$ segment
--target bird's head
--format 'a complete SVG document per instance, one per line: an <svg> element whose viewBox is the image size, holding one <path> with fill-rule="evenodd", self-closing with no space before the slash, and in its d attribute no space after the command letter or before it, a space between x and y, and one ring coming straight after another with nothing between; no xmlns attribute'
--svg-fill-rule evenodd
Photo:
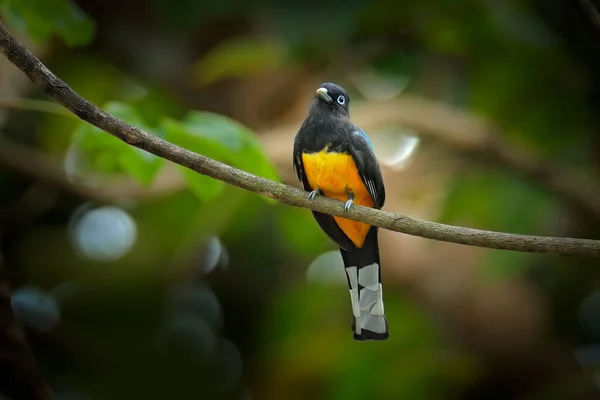
<svg viewBox="0 0 600 400"><path fill-rule="evenodd" d="M343 115L347 117L349 116L349 105L350 99L346 91L341 87L332 83L323 83L316 92L316 97L314 106L332 112Z"/></svg>

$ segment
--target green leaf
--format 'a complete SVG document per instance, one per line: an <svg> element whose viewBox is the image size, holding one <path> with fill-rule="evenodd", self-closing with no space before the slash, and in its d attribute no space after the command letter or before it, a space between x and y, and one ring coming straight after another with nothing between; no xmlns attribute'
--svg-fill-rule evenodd
<svg viewBox="0 0 600 400"><path fill-rule="evenodd" d="M211 113L194 111L188 114L181 122L167 118L163 122L162 126L165 132L167 140L182 147L206 156L237 167L251 173L273 180L279 180L274 167L264 154L257 139L252 131L240 124L226 117ZM193 175L184 175L190 184L190 188L203 198L207 195L204 192L212 190L207 185L207 178L195 173ZM214 184L212 189L217 188ZM268 201L272 199L264 198Z"/></svg>
<svg viewBox="0 0 600 400"><path fill-rule="evenodd" d="M83 154L83 158L92 170L110 174L119 173L124 173L144 185L150 185L163 164L163 159L147 152L131 146L87 123L82 122L74 135L74 142L77 149ZM149 133L153 130L147 126L139 114L134 108L120 102L109 102L104 107L105 111L118 118ZM160 131L154 130L155 135L162 136Z"/></svg>
<svg viewBox="0 0 600 400"><path fill-rule="evenodd" d="M70 47L86 45L93 39L95 28L93 20L70 0L2 0L0 4L0 14L18 29L25 31L34 41L40 43L46 41L51 35L56 34Z"/></svg>

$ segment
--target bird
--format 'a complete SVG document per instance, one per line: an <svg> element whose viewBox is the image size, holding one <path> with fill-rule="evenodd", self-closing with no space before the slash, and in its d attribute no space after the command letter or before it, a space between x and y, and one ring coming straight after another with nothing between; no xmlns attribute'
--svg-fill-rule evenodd
<svg viewBox="0 0 600 400"><path fill-rule="evenodd" d="M299 180L311 200L323 196L343 201L345 210L349 210L354 204L381 209L385 201L385 189L381 171L371 142L366 133L351 122L349 111L350 97L342 87L330 82L322 84L317 90L307 115L295 137L293 152L293 166ZM353 317L351 329L355 340L385 340L390 337L383 303L377 227L345 218L312 211L314 218L320 227L339 247L343 261L350 293Z"/></svg>

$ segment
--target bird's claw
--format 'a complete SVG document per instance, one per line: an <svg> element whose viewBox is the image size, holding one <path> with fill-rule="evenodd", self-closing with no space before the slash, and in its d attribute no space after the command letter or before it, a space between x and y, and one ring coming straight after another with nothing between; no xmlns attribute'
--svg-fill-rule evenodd
<svg viewBox="0 0 600 400"><path fill-rule="evenodd" d="M354 203L353 199L350 199L346 201L344 207L345 211L349 211L351 207Z"/></svg>
<svg viewBox="0 0 600 400"><path fill-rule="evenodd" d="M308 196L309 200L314 201L317 195L320 195L321 193L320 189L316 189L312 191L311 191Z"/></svg>

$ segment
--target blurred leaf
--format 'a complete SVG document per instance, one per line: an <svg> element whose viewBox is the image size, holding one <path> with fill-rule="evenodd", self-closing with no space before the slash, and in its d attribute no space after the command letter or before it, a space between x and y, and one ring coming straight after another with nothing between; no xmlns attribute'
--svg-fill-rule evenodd
<svg viewBox="0 0 600 400"><path fill-rule="evenodd" d="M273 180L278 180L275 168L266 157L252 131L240 124L226 117L211 113L192 111L180 122L167 118L163 122L163 128L166 134L166 139L171 142L203 155L232 165L251 173ZM213 198L218 195L224 183L214 180L209 183L210 178L198 174L184 172L185 177L193 191L202 199Z"/></svg>
<svg viewBox="0 0 600 400"><path fill-rule="evenodd" d="M45 332L52 330L59 322L61 316L60 309L56 301L50 294L43 290L36 287L27 286L19 289L14 292L11 297L11 307L16 317L25 322L30 326L38 330Z"/></svg>
<svg viewBox="0 0 600 400"><path fill-rule="evenodd" d="M204 201L211 201L218 197L222 192L225 185L222 181L203 175L184 167L178 166L183 176L191 191Z"/></svg>
<svg viewBox="0 0 600 400"><path fill-rule="evenodd" d="M94 104L104 104L110 101L117 101L128 104L135 108L147 126L158 126L165 116L179 116L183 114L177 101L165 90L155 86L149 87L145 84L140 83L102 58L92 53L78 54L70 56L68 60L63 63L54 65L54 72L65 80L69 85ZM39 127L40 131L39 137L40 145L52 152L64 152L72 140L72 135L81 122L76 117L67 119L62 116L47 113L42 116L43 120ZM80 73L85 70L85 74Z"/></svg>
<svg viewBox="0 0 600 400"><path fill-rule="evenodd" d="M201 86L211 84L219 80L232 77L241 77L254 74L261 71L274 69L280 67L285 61L285 47L279 42L273 39L263 38L236 38L221 43L205 55L191 67L195 85Z"/></svg>
<svg viewBox="0 0 600 400"><path fill-rule="evenodd" d="M133 147L87 123L82 122L74 135L74 141L76 148L84 154L85 161L90 164L92 168L105 173L113 173L124 172L128 175L142 184L149 185L157 174L163 164L164 160L138 148ZM147 132L153 132L151 128L147 127L139 114L133 107L117 102L108 102L103 109L110 114L122 120ZM154 133L158 133L162 136L158 130L154 129Z"/></svg>
<svg viewBox="0 0 600 400"><path fill-rule="evenodd" d="M190 129L190 133L207 138L229 150L228 154L232 160L233 164L238 166L248 172L253 173L265 178L273 180L278 180L277 172L262 150L260 143L253 132L241 124L233 120L223 116L207 112L191 112L183 121L186 127Z"/></svg>
<svg viewBox="0 0 600 400"><path fill-rule="evenodd" d="M94 21L70 0L0 0L0 10L4 18L19 29L24 31L35 41L39 43L46 41L52 34L56 34L70 47L86 45L94 38Z"/></svg>

